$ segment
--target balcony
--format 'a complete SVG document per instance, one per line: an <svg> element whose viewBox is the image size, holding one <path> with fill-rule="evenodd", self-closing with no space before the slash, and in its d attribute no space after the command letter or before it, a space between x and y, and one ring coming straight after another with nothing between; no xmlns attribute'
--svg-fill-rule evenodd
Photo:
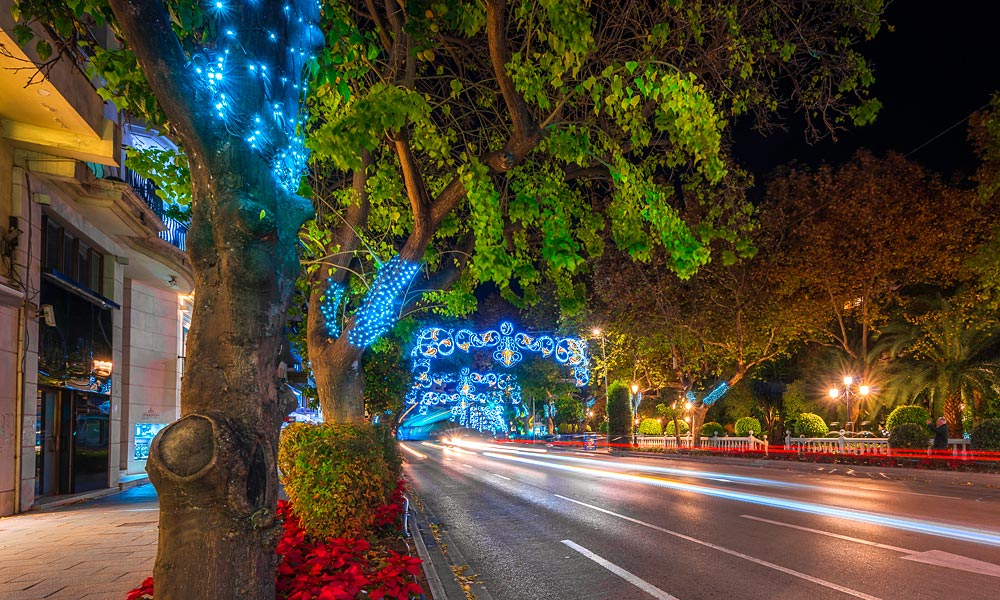
<svg viewBox="0 0 1000 600"><path fill-rule="evenodd" d="M186 237L188 230L188 226L165 214L165 202L156 195L156 186L152 181L140 176L126 167L115 167L87 162L88 168L100 179L125 182L146 205L164 224L165 230L158 232L159 237L181 250L186 252Z"/></svg>

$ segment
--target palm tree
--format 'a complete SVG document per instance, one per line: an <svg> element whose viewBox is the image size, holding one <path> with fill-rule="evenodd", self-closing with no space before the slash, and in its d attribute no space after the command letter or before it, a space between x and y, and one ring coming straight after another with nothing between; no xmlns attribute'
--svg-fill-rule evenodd
<svg viewBox="0 0 1000 600"><path fill-rule="evenodd" d="M1000 364L995 357L1000 340L1000 327L995 323L971 322L946 302L943 309L928 320L918 324L898 323L888 327L879 340L892 361L885 392L889 399L908 402L925 400L935 417L944 415L949 423L949 433L954 437L961 436L963 411L968 407L977 421L980 417L978 407L1000 382Z"/></svg>

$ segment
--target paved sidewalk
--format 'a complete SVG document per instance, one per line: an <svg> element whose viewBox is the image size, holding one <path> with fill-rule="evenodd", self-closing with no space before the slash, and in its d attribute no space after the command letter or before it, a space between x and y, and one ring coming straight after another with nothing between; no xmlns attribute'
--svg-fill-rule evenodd
<svg viewBox="0 0 1000 600"><path fill-rule="evenodd" d="M0 519L0 597L4 600L124 600L126 593L151 575L157 547L158 503L153 485L147 484L92 501L65 506L48 511L27 513Z"/></svg>

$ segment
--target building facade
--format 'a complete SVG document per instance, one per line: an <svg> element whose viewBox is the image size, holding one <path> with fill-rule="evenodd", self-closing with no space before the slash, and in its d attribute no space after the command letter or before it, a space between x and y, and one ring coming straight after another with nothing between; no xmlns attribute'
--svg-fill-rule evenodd
<svg viewBox="0 0 1000 600"><path fill-rule="evenodd" d="M147 144L157 136L130 126L110 105L103 102L86 76L72 64L57 64L40 78L29 66L38 58L14 43L10 0L0 0L0 157L0 516L26 511L45 501L119 486L123 476L143 473L150 440L160 428L178 417L180 383L193 280L184 247L186 227L167 217L152 185L123 166L123 147Z"/></svg>

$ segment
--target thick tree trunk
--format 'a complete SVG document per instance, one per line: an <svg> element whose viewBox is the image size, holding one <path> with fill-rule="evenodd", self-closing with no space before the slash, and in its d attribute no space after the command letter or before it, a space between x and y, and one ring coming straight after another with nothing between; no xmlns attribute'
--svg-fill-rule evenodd
<svg viewBox="0 0 1000 600"><path fill-rule="evenodd" d="M157 600L273 600L277 560L274 550L282 528L275 518L277 495L276 452L281 422L290 409L278 392L277 364L291 291L298 269L296 232L309 213L308 203L279 189L268 166L258 157L225 146L207 165L203 156L191 156L194 205L188 244L196 279L196 290L181 400L181 419L165 428L152 442L147 469L160 497L159 545L154 571Z"/></svg>
<svg viewBox="0 0 1000 600"><path fill-rule="evenodd" d="M317 389L324 420L328 422L363 422L365 418L364 395L364 375L360 364L364 350L349 343L346 331L336 339L310 345L309 350L310 362Z"/></svg>
<svg viewBox="0 0 1000 600"><path fill-rule="evenodd" d="M954 438L961 438L963 434L962 413L962 404L960 396L949 396L945 402L944 411L944 415L948 423L949 437Z"/></svg>
<svg viewBox="0 0 1000 600"><path fill-rule="evenodd" d="M710 407L709 405L695 405L690 408L691 421L690 425L691 429L692 441L693 447L700 447L701 430L706 414Z"/></svg>

